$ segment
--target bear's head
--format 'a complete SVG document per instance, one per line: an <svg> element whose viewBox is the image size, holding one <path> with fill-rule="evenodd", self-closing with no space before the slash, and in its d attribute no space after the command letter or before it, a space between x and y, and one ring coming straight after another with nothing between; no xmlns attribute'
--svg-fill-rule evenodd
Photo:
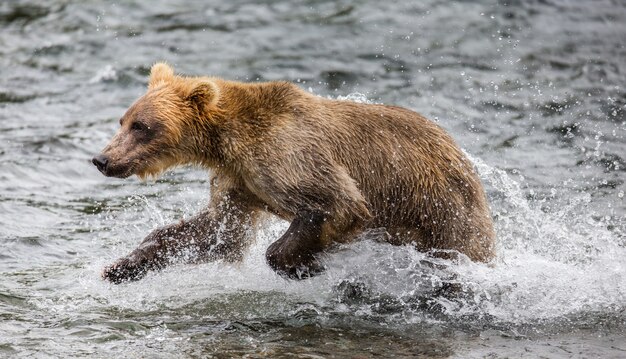
<svg viewBox="0 0 626 359"><path fill-rule="evenodd" d="M131 106L120 120L120 128L107 146L92 161L105 176L125 178L134 174L142 178L155 177L165 170L174 166L189 163L203 163L202 155L209 146L206 142L210 140L206 127L210 124L210 118L220 111L216 107L219 94L219 90L213 79L176 76L172 68L165 63L157 63L151 69L148 91Z"/></svg>

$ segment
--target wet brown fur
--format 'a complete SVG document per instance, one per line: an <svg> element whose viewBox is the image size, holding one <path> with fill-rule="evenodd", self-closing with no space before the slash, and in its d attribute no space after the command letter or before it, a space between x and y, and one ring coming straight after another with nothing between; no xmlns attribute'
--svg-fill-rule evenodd
<svg viewBox="0 0 626 359"><path fill-rule="evenodd" d="M231 82L216 78L176 76L168 65L156 64L152 69L148 92L132 106L121 120L122 128L103 153L109 155L113 166L136 154L123 177L131 172L142 177L155 176L172 166L190 163L206 167L214 172L214 199L207 212L218 222L225 219L218 205L225 198L236 198L237 215L227 211L229 218L243 216L242 222L253 223L259 212L269 212L293 223L289 231L268 250L268 262L278 271L314 265L313 256L335 243L349 242L365 229L385 227L391 244L414 244L418 250L456 250L477 261L489 261L494 255L494 232L483 188L471 164L448 134L435 124L414 112L400 107L332 100L313 95L288 82L252 83ZM129 123L140 117L159 130L158 137L142 145L130 139ZM302 251L311 255L290 253L286 260L285 251ZM232 238L237 243L248 242L242 238Z"/></svg>

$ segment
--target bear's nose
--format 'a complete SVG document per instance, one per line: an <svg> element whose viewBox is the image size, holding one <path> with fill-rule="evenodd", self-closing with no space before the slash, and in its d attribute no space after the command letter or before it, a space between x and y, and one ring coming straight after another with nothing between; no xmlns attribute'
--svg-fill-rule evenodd
<svg viewBox="0 0 626 359"><path fill-rule="evenodd" d="M98 168L98 170L104 174L106 171L107 166L108 162L108 158L101 154L96 156L92 159L92 163Z"/></svg>

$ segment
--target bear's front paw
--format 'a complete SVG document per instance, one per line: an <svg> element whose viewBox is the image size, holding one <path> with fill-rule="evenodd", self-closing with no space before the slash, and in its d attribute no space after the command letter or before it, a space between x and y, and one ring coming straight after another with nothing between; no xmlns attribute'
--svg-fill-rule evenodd
<svg viewBox="0 0 626 359"><path fill-rule="evenodd" d="M136 249L130 254L104 269L102 273L103 279L108 280L113 283L118 284L123 282L139 280L145 276L148 271L162 269L166 263L166 257L163 243L157 236L160 232L157 230L150 236Z"/></svg>
<svg viewBox="0 0 626 359"><path fill-rule="evenodd" d="M115 263L104 268L102 275L103 279L107 280L115 284L118 284L129 281L135 281L144 277L150 269L145 261L137 261L127 257L119 260Z"/></svg>
<svg viewBox="0 0 626 359"><path fill-rule="evenodd" d="M310 278L322 273L325 269L317 259L311 256L305 260L300 257L294 258L291 256L282 256L278 253L274 252L269 252L266 258L270 266L281 276L287 279L293 279L300 280Z"/></svg>

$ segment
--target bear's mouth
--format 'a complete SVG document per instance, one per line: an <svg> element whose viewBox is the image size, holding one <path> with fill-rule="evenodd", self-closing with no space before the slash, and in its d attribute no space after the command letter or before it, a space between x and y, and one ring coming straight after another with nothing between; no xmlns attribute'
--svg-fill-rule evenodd
<svg viewBox="0 0 626 359"><path fill-rule="evenodd" d="M127 164L129 165L109 166L101 171L105 176L109 177L122 178L122 179L127 178L134 174L136 166L132 164Z"/></svg>
<svg viewBox="0 0 626 359"><path fill-rule="evenodd" d="M96 165L102 174L108 177L120 178L122 179L127 178L133 175L136 175L142 179L145 179L149 177L156 177L168 167L159 162L155 162L143 159L138 159L126 160L123 162L113 162L104 160L104 164L102 163L96 164L97 160L94 159Z"/></svg>

